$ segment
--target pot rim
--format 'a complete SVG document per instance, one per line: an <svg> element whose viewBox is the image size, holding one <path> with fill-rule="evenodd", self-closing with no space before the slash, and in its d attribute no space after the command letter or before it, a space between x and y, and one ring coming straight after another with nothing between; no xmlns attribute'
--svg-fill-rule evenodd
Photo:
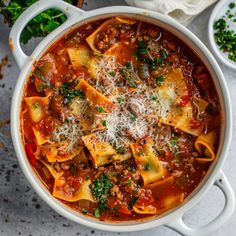
<svg viewBox="0 0 236 236"><path fill-rule="evenodd" d="M202 42L191 32L183 26L169 17L150 11L132 7L120 6L118 7L107 7L94 10L85 13L81 15L68 20L63 26L57 29L44 39L36 48L32 54L28 59L21 72L14 90L11 108L11 135L18 160L25 175L30 183L43 200L57 212L67 218L73 221L96 229L119 232L128 232L148 229L165 224L178 216L182 215L196 204L206 193L214 183L220 171L228 151L232 134L232 115L231 104L228 89L223 75L219 66L213 56ZM85 217L81 214L77 214L74 210L70 209L56 199L47 191L38 178L29 164L25 154L21 139L19 114L22 95L26 80L28 77L34 63L42 54L44 52L50 47L52 42L56 42L61 36L65 34L72 25L77 25L81 22L98 16L110 17L106 15L118 15L120 14L132 14L137 16L135 17L146 17L175 29L181 33L186 38L198 49L208 62L219 84L222 93L223 107L225 111L225 128L222 148L219 157L209 175L198 191L187 201L175 208L160 217L142 222L137 221L125 223L112 223L102 222L91 218Z"/></svg>

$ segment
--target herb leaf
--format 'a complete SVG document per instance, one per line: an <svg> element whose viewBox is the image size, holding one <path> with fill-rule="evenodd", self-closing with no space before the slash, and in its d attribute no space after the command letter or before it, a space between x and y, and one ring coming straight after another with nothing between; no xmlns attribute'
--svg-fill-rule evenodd
<svg viewBox="0 0 236 236"><path fill-rule="evenodd" d="M103 173L103 174L100 175L98 179L94 180L90 187L94 196L98 201L100 208L104 210L108 210L107 201L107 197L109 193L110 190L113 186L112 182L109 180L108 176Z"/></svg>

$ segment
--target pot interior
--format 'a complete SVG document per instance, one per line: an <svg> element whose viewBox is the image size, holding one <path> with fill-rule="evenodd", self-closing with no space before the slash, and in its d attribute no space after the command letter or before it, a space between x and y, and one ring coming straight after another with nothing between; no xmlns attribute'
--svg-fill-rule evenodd
<svg viewBox="0 0 236 236"><path fill-rule="evenodd" d="M215 161L212 164L204 178L195 190L186 198L182 204L158 216L146 218L143 220L124 222L102 222L97 220L93 218L89 218L71 209L53 197L52 196L41 182L29 164L28 163L28 168L31 169L31 173L37 182L40 187L47 195L52 201L49 205L54 205L54 209L57 208L61 208L78 218L82 219L84 224L86 224L86 221L94 222L106 226L106 225L115 226L135 225L140 224L144 222L150 222L158 219L161 225L165 221L164 218L174 212L181 208L182 206L187 204L194 197L195 197L208 181L208 188L212 183L213 177L210 182L209 182L209 178L217 168L215 167L217 166L221 167L223 160L225 157L221 155L225 140L226 132L228 132L229 127L226 125L228 119L226 110L229 109L229 104L225 104L226 99L224 94L228 91L222 89L225 85L223 84L221 75L215 70L215 66L211 66L216 62L212 62L212 58L209 57L208 54L203 51L201 47L194 43L191 35L186 35L174 26L172 26L173 22L167 18L165 22L161 20L155 15L150 13L138 14L113 12L111 13L106 13L93 16L92 13L88 14L92 16L86 16L87 12L78 23L74 22L71 27L64 31L59 33L58 36L50 40L50 44L43 47L40 44L41 49L39 55L32 55L36 58L40 58L46 51L66 34L71 32L82 25L91 22L115 16L115 15L119 16L130 17L146 22L157 25L172 33L180 39L194 51L205 65L210 73L214 83L219 98L221 110L221 119L222 121L218 148ZM30 70L32 71L34 63L33 62ZM64 214L69 218L72 218L66 213ZM25 154L23 158L27 159ZM20 121L18 126L20 129ZM22 150L24 149L22 146Z"/></svg>

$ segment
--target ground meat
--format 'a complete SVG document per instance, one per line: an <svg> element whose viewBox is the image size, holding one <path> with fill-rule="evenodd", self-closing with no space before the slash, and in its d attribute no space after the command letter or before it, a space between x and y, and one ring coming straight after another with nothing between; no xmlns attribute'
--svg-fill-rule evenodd
<svg viewBox="0 0 236 236"><path fill-rule="evenodd" d="M186 134L181 134L178 139L177 144L181 157L189 157L191 156L193 151L194 151L194 144L195 140L190 135Z"/></svg>

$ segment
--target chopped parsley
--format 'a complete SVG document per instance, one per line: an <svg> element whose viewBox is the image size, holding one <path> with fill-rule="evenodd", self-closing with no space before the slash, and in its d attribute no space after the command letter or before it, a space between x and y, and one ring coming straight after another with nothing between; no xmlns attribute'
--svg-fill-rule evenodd
<svg viewBox="0 0 236 236"><path fill-rule="evenodd" d="M172 139L171 138L170 143L172 146L176 146L177 144L177 139Z"/></svg>
<svg viewBox="0 0 236 236"><path fill-rule="evenodd" d="M102 108L103 107L98 106L96 108L98 112L102 113L106 111Z"/></svg>
<svg viewBox="0 0 236 236"><path fill-rule="evenodd" d="M82 211L82 213L86 215L88 212L89 211L85 208L83 208Z"/></svg>
<svg viewBox="0 0 236 236"><path fill-rule="evenodd" d="M119 97L117 99L118 104L123 104L125 100L123 99L125 98Z"/></svg>
<svg viewBox="0 0 236 236"><path fill-rule="evenodd" d="M115 72L114 71L110 71L112 72L109 72L109 75L113 77L115 76Z"/></svg>
<svg viewBox="0 0 236 236"><path fill-rule="evenodd" d="M158 76L155 78L155 80L157 85L160 86L164 80L164 76L162 75Z"/></svg>
<svg viewBox="0 0 236 236"><path fill-rule="evenodd" d="M160 51L161 58L164 60L166 60L168 58L168 54L166 50L162 49Z"/></svg>
<svg viewBox="0 0 236 236"><path fill-rule="evenodd" d="M131 186L132 182L131 178L130 180L129 178L127 184L129 186Z"/></svg>
<svg viewBox="0 0 236 236"><path fill-rule="evenodd" d="M94 212L94 216L97 218L101 217L100 216L100 210L97 208L95 208Z"/></svg>
<svg viewBox="0 0 236 236"><path fill-rule="evenodd" d="M235 22L236 22L236 18L232 17L235 16L235 11L232 15L231 10L235 7L235 3L231 2L228 6L229 9L227 11L224 16L220 18L214 23L213 28L215 30L214 37L216 43L219 47L219 49L223 52L228 53L228 58L233 61L236 62L236 32L229 27L229 23L227 23L227 19L228 17L228 21Z"/></svg>
<svg viewBox="0 0 236 236"><path fill-rule="evenodd" d="M157 96L152 96L151 99L152 100L154 101L157 100Z"/></svg>
<svg viewBox="0 0 236 236"><path fill-rule="evenodd" d="M107 175L103 173L103 174L100 175L99 178L94 180L90 187L94 196L96 200L98 200L99 205L100 209L107 210L108 210L107 201L107 197L109 193L110 190L113 186L112 182L110 181Z"/></svg>
<svg viewBox="0 0 236 236"><path fill-rule="evenodd" d="M35 109L39 108L39 103L34 103L33 108L34 106L34 110Z"/></svg>
<svg viewBox="0 0 236 236"><path fill-rule="evenodd" d="M104 127L107 127L107 121L106 120L102 120L101 122Z"/></svg>
<svg viewBox="0 0 236 236"><path fill-rule="evenodd" d="M72 89L72 90L69 89L67 84L62 84L61 88L60 89L60 94L64 96L64 103L67 104L71 102L75 97L81 97L79 98L83 99L85 98L85 94L80 90L76 90Z"/></svg>
<svg viewBox="0 0 236 236"><path fill-rule="evenodd" d="M145 166L145 170L148 171L150 171L151 167L150 163L148 162Z"/></svg>
<svg viewBox="0 0 236 236"><path fill-rule="evenodd" d="M140 156L144 156L144 154L142 150L141 150L139 151L138 151L137 155Z"/></svg>
<svg viewBox="0 0 236 236"><path fill-rule="evenodd" d="M134 205L138 199L138 197L132 197L129 203L129 208L131 209Z"/></svg>
<svg viewBox="0 0 236 236"><path fill-rule="evenodd" d="M131 121L134 122L136 121L138 117L136 117L138 116L132 113L131 116Z"/></svg>
<svg viewBox="0 0 236 236"><path fill-rule="evenodd" d="M235 7L235 3L233 2L232 1L229 5L229 8L232 9Z"/></svg>

